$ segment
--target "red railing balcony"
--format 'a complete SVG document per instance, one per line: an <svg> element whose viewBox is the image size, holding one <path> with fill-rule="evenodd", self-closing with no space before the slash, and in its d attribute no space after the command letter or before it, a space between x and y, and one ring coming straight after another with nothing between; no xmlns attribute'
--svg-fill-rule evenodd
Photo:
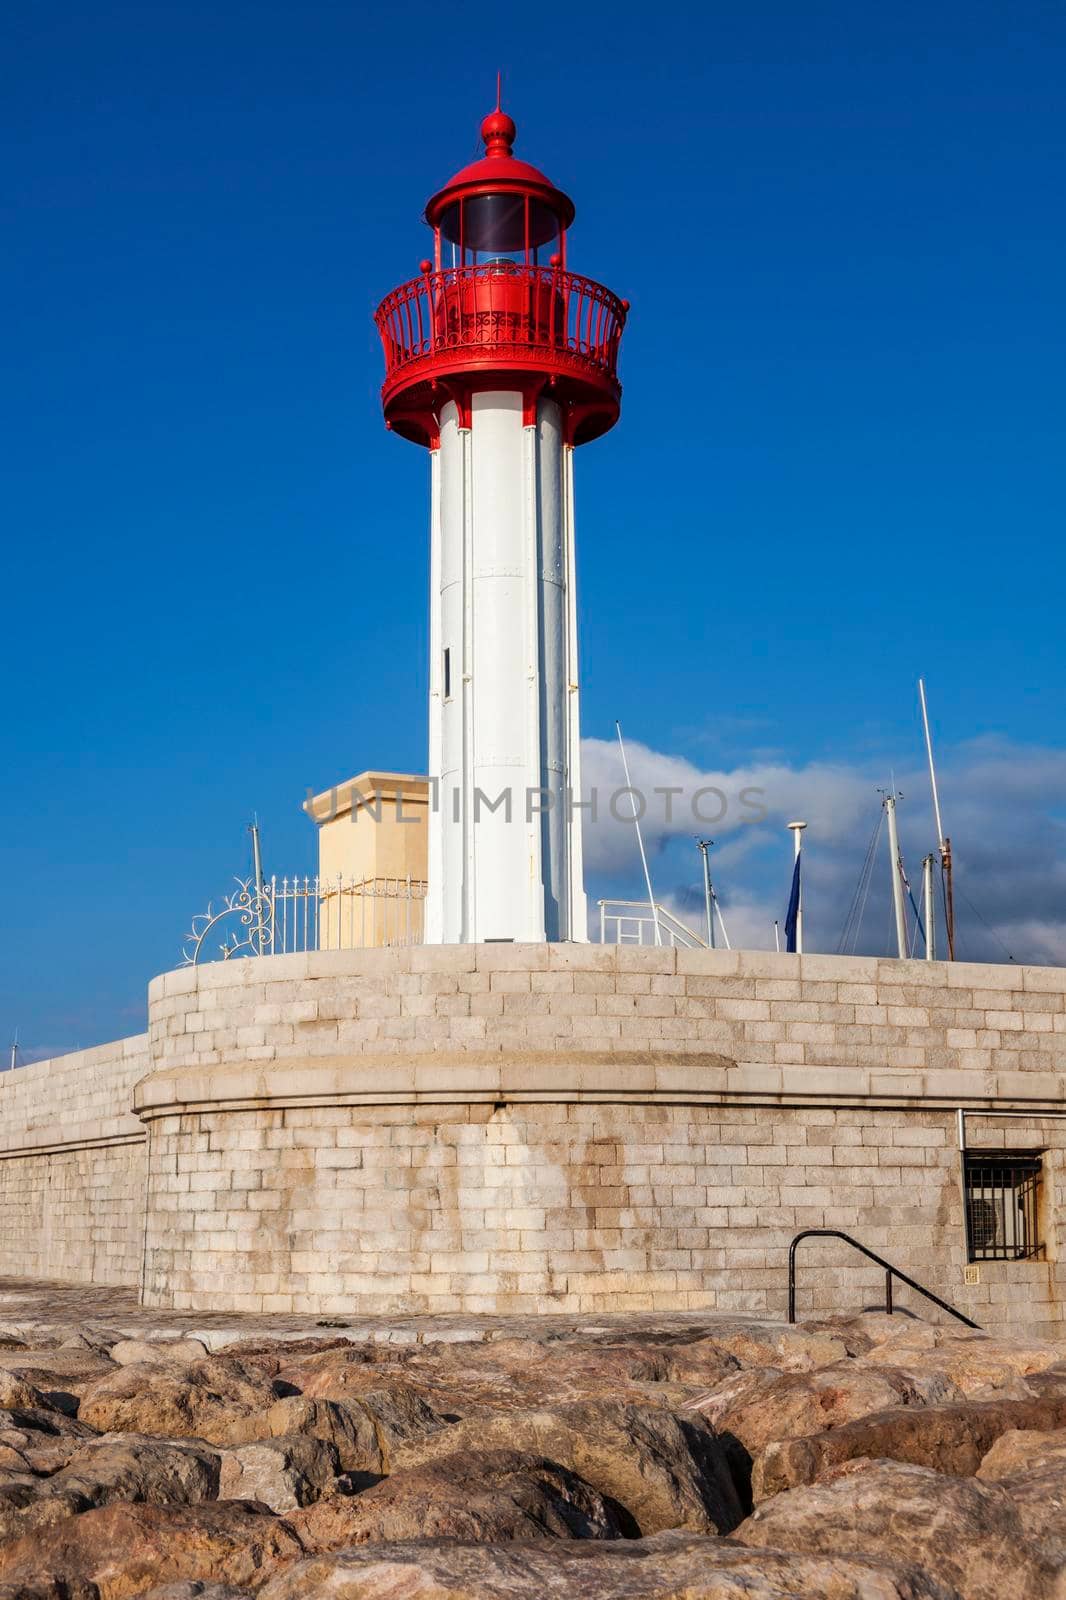
<svg viewBox="0 0 1066 1600"><path fill-rule="evenodd" d="M617 378L618 349L629 305L600 284L557 267L500 262L428 272L394 290L380 305L374 317L383 343L386 373L382 394L387 418L419 410L419 390L435 381L479 372L518 375L519 381L539 373L559 387L561 398L587 399L598 394L606 403L603 422L588 434L604 431L617 416L620 389ZM396 420L400 431L416 434Z"/></svg>

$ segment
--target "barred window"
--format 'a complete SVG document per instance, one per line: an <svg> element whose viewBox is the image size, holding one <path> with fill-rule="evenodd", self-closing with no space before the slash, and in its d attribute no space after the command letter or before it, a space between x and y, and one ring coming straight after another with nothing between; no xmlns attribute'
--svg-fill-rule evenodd
<svg viewBox="0 0 1066 1600"><path fill-rule="evenodd" d="M1042 1176L1042 1152L967 1150L964 1154L965 1213L967 1236L967 1253L969 1261L1022 1259L1034 1255L1042 1249L1038 1228L1038 1199Z"/></svg>

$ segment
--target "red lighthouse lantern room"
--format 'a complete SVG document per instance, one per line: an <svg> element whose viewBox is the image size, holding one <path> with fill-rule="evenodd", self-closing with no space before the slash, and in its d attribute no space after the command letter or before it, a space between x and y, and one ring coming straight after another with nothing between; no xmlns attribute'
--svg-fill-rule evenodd
<svg viewBox="0 0 1066 1600"><path fill-rule="evenodd" d="M562 407L567 443L579 444L600 436L618 420L621 390L616 373L618 348L629 305L603 286L567 270L567 233L576 213L572 201L538 169L514 157L515 122L497 106L481 123L486 155L456 174L426 205L425 219L434 232L433 259L421 262L421 276L393 291L379 306L375 319L383 342L386 370L382 396L387 426L404 437L434 448L438 440L440 407L451 398L466 415L473 392L519 385L531 408L544 390Z"/></svg>

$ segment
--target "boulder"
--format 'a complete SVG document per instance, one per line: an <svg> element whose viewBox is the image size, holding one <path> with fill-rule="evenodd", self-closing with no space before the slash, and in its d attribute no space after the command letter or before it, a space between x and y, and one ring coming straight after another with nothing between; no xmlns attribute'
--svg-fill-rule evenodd
<svg viewBox="0 0 1066 1600"><path fill-rule="evenodd" d="M48 1476L64 1467L76 1452L83 1440L83 1436L55 1435L28 1428L2 1427L0 1431L0 1452L4 1452L6 1465ZM85 1437L92 1437L91 1430L85 1429Z"/></svg>
<svg viewBox="0 0 1066 1600"><path fill-rule="evenodd" d="M278 1572L260 1592L261 1600L550 1600L718 1600L962 1600L957 1591L938 1584L905 1561L895 1565L863 1559L751 1550L726 1542L670 1532L653 1538L610 1542L533 1540L499 1545L422 1541L361 1547L302 1560Z"/></svg>
<svg viewBox="0 0 1066 1600"><path fill-rule="evenodd" d="M849 1355L848 1344L834 1333L808 1328L802 1325L770 1326L754 1323L729 1331L716 1332L708 1342L721 1354L733 1357L741 1367L758 1369L768 1367L787 1371L808 1372L839 1363Z"/></svg>
<svg viewBox="0 0 1066 1600"><path fill-rule="evenodd" d="M1066 1475L1066 1430L1042 1431L1012 1429L1001 1434L981 1461L976 1473L977 1478L987 1481L996 1481L1036 1469L1042 1469L1061 1464L1061 1469Z"/></svg>
<svg viewBox="0 0 1066 1600"><path fill-rule="evenodd" d="M368 1389L360 1397L359 1404L371 1420L377 1434L385 1463L384 1470L389 1470L389 1462L398 1450L439 1431L444 1419L419 1391L406 1384L394 1384Z"/></svg>
<svg viewBox="0 0 1066 1600"><path fill-rule="evenodd" d="M895 1335L886 1339L862 1358L866 1366L904 1367L915 1374L939 1374L951 1381L966 1395L1008 1389L1029 1374L1039 1373L1062 1361L1062 1348L1049 1342L998 1339L965 1330L918 1323L906 1325Z"/></svg>
<svg viewBox="0 0 1066 1600"><path fill-rule="evenodd" d="M43 1532L30 1534L0 1549L0 1595L21 1596L54 1593L60 1600L125 1600L166 1583L190 1579L257 1589L280 1565L304 1553L294 1530L263 1507L244 1502L222 1502L192 1506L165 1506L119 1503L83 1513Z"/></svg>
<svg viewBox="0 0 1066 1600"><path fill-rule="evenodd" d="M119 1340L110 1349L110 1360L121 1366L140 1364L171 1364L186 1365L208 1358L207 1346L201 1341L194 1338L152 1340L138 1339Z"/></svg>
<svg viewBox="0 0 1066 1600"><path fill-rule="evenodd" d="M265 1411L235 1418L225 1430L227 1443L235 1447L256 1440L302 1433L326 1441L337 1449L342 1470L379 1476L389 1472L393 1450L401 1444L420 1439L444 1426L443 1419L408 1385L397 1385L385 1390L372 1390L346 1401L333 1401L298 1395L278 1399Z"/></svg>
<svg viewBox="0 0 1066 1600"><path fill-rule="evenodd" d="M40 1496L69 1498L77 1511L121 1501L161 1504L193 1504L218 1497L220 1478L220 1454L196 1440L174 1442L128 1434L111 1434L81 1443L67 1464L41 1484Z"/></svg>
<svg viewBox="0 0 1066 1600"><path fill-rule="evenodd" d="M779 1372L774 1369L740 1378L697 1403L697 1409L711 1420L718 1431L734 1438L753 1456L772 1441L818 1433L898 1405L918 1405L961 1398L959 1392L939 1377L927 1387L899 1369L870 1370L851 1360L808 1371Z"/></svg>
<svg viewBox="0 0 1066 1600"><path fill-rule="evenodd" d="M400 1471L356 1496L333 1495L293 1518L293 1524L308 1551L336 1550L365 1543L422 1538L449 1538L472 1542L499 1542L537 1538L612 1540L630 1531L629 1519L582 1479L553 1462L526 1453L491 1451L453 1455Z"/></svg>
<svg viewBox="0 0 1066 1600"><path fill-rule="evenodd" d="M41 1441L48 1439L68 1439L77 1440L93 1436L95 1430L84 1421L70 1417L60 1410L49 1405L28 1405L0 1409L0 1438L6 1439L12 1434L35 1435Z"/></svg>
<svg viewBox="0 0 1066 1600"><path fill-rule="evenodd" d="M21 1353L18 1363L6 1362L4 1370L34 1388L47 1404L76 1415L79 1397L90 1384L116 1370L115 1364L103 1353L87 1349L61 1347L55 1350L29 1351Z"/></svg>
<svg viewBox="0 0 1066 1600"><path fill-rule="evenodd" d="M9 1410L30 1408L51 1409L44 1395L21 1375L6 1369L0 1369L0 1408Z"/></svg>
<svg viewBox="0 0 1066 1600"><path fill-rule="evenodd" d="M369 1390L404 1388L430 1401L435 1409L453 1418L593 1398L625 1398L642 1405L669 1383L673 1352L664 1346L629 1343L585 1345L571 1341L540 1342L530 1339L507 1338L474 1345L439 1343L391 1353L391 1361L368 1360L365 1349L332 1352L324 1359L284 1366L280 1375L307 1396L339 1400L359 1398ZM707 1349L695 1362L691 1384L708 1384L736 1367L734 1359ZM666 1401L682 1402L686 1396L680 1383Z"/></svg>
<svg viewBox="0 0 1066 1600"><path fill-rule="evenodd" d="M1048 1459L1023 1471L998 1480L993 1486L1008 1496L1017 1513L1027 1540L1060 1575L1059 1582L1061 1587L1055 1594L1066 1593L1066 1462L1060 1457Z"/></svg>
<svg viewBox="0 0 1066 1600"><path fill-rule="evenodd" d="M66 1334L56 1347L61 1350L87 1350L105 1354L115 1344L127 1335L122 1331L89 1322Z"/></svg>
<svg viewBox="0 0 1066 1600"><path fill-rule="evenodd" d="M1066 1426L1066 1399L1032 1399L972 1402L943 1406L894 1408L810 1436L769 1443L753 1463L752 1490L755 1502L812 1481L836 1465L860 1458L886 1458L961 1476L973 1475L997 1438L1007 1431L1020 1428L1050 1431Z"/></svg>
<svg viewBox="0 0 1066 1600"><path fill-rule="evenodd" d="M672 1528L685 1528L701 1532L728 1532L745 1514L722 1443L700 1418L677 1415L660 1408L613 1401L588 1401L555 1407L472 1419L439 1430L424 1440L398 1447L394 1454L394 1470L452 1455L504 1450L544 1457L568 1469L625 1509L641 1535Z"/></svg>
<svg viewBox="0 0 1066 1600"><path fill-rule="evenodd" d="M938 1582L972 1600L1047 1600L1053 1568L1027 1540L1017 1510L1004 1489L894 1461L858 1461L818 1482L786 1492L759 1507L732 1535L739 1544L825 1555L893 1558L901 1551Z"/></svg>
<svg viewBox="0 0 1066 1600"><path fill-rule="evenodd" d="M234 1418L251 1415L272 1405L276 1397L271 1382L233 1358L214 1357L182 1367L143 1362L122 1367L90 1384L83 1394L78 1417L101 1432L133 1432L171 1438L195 1437L224 1445Z"/></svg>
<svg viewBox="0 0 1066 1600"><path fill-rule="evenodd" d="M292 1434L265 1440L222 1452L219 1493L225 1499L245 1499L261 1502L277 1512L289 1511L315 1502L340 1471L338 1452L333 1444L307 1434Z"/></svg>

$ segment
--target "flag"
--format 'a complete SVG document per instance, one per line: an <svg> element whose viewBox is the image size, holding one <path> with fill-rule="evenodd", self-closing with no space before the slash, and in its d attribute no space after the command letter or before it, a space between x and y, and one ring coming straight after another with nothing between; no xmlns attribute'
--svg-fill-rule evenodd
<svg viewBox="0 0 1066 1600"><path fill-rule="evenodd" d="M795 953L797 949L797 929L800 904L801 880L801 853L797 853L796 858L789 901L785 920L786 948L789 953Z"/></svg>

